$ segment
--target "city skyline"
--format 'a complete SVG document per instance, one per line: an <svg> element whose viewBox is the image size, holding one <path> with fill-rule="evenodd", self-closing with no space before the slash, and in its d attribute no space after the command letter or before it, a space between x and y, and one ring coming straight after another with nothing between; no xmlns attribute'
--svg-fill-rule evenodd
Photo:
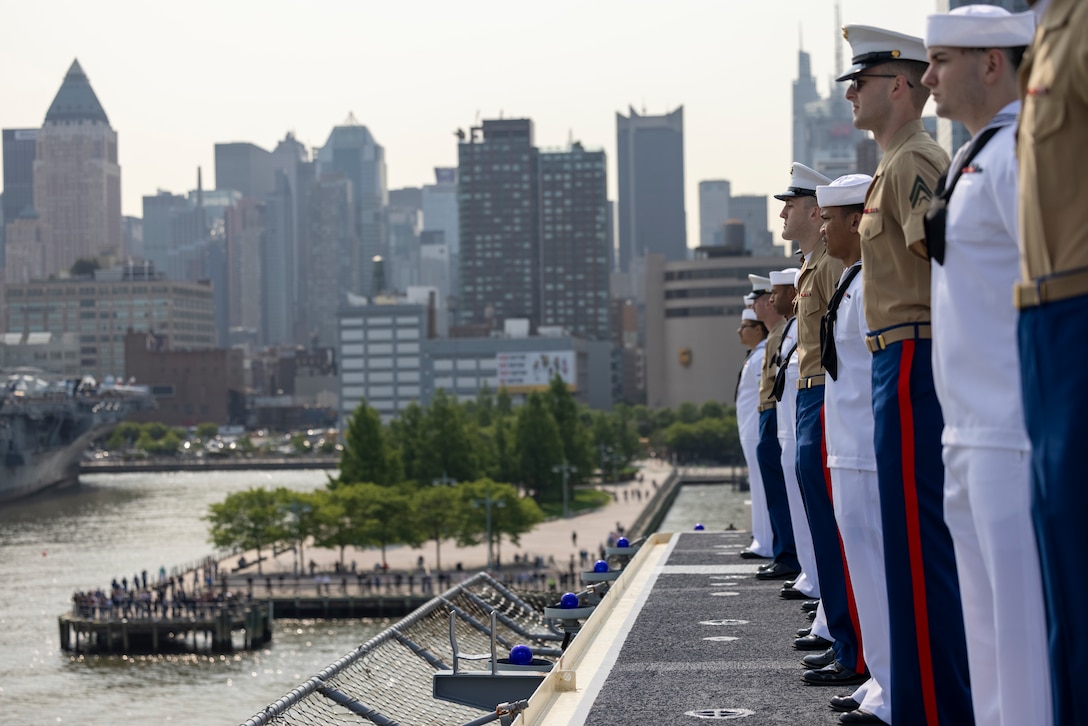
<svg viewBox="0 0 1088 726"><path fill-rule="evenodd" d="M685 106L685 192L689 247L699 240L697 205L699 180L728 178L737 194L770 194L780 188L791 158L791 89L799 47L810 53L819 89L825 94L835 69L835 2L787 0L773 5L696 2L673 3L664 18L659 5L647 2L555 3L539 6L479 2L456 6L431 2L379 6L331 2L305 8L287 3L190 4L183 13L162 13L131 2L109 2L106 9L71 2L10 7L0 38L0 128L38 128L70 63L78 58L119 136L123 214L140 217L142 198L162 190L181 194L190 189L198 166L211 178L215 143L249 142L269 150L290 130L307 147L322 146L330 131L354 113L386 149L389 189L431 183L434 167L456 165L456 131L485 118L533 118L541 148L563 147L571 140L604 150L610 161L608 198L616 200L614 115L633 105L640 113L661 114ZM902 8L887 0L842 0L841 23L870 23L920 35L935 6ZM169 23L171 33L148 32Z"/></svg>

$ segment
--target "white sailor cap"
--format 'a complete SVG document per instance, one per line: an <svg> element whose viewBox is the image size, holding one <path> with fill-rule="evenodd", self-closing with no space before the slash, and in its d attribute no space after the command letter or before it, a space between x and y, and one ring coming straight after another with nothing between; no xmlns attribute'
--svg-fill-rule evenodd
<svg viewBox="0 0 1088 726"><path fill-rule="evenodd" d="M866 25L848 25L843 28L843 37L850 42L852 51L852 66L835 80L840 81L850 80L867 68L887 62L899 60L929 63L923 39L917 37Z"/></svg>
<svg viewBox="0 0 1088 726"><path fill-rule="evenodd" d="M744 309L741 316L742 321L754 321L758 320L758 319L753 309Z"/></svg>
<svg viewBox="0 0 1088 726"><path fill-rule="evenodd" d="M767 277L753 274L749 274L748 277L751 284L753 293L761 293L770 292L772 288L771 280Z"/></svg>
<svg viewBox="0 0 1088 726"><path fill-rule="evenodd" d="M751 307L754 303L757 298L756 293L752 292L746 294L742 299L745 307Z"/></svg>
<svg viewBox="0 0 1088 726"><path fill-rule="evenodd" d="M1014 14L999 6L978 4L958 7L945 14L928 15L925 42L926 47L943 46L962 48L1010 48L1030 45L1033 39L1035 26L1035 17L1032 11Z"/></svg>
<svg viewBox="0 0 1088 726"><path fill-rule="evenodd" d="M790 175L790 186L784 193L773 195L777 199L783 201L790 198L805 196L815 196L816 187L831 182L829 178L805 165L795 161L791 166Z"/></svg>
<svg viewBox="0 0 1088 726"><path fill-rule="evenodd" d="M772 285L781 285L796 286L797 278L800 272L800 268L789 268L779 271L770 271L769 278Z"/></svg>
<svg viewBox="0 0 1088 726"><path fill-rule="evenodd" d="M863 203L872 180L871 176L864 174L847 174L836 179L828 185L818 187L816 192L819 207L836 207L854 205Z"/></svg>

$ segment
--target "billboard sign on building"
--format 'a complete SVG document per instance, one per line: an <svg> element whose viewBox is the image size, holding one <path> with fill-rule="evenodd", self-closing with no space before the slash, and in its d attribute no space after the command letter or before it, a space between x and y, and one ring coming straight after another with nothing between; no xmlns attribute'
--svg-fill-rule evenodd
<svg viewBox="0 0 1088 726"><path fill-rule="evenodd" d="M522 352L500 353L496 355L499 388L504 387L511 393L524 393L545 390L554 376L558 375L571 391L576 390L575 351L559 351L557 352Z"/></svg>

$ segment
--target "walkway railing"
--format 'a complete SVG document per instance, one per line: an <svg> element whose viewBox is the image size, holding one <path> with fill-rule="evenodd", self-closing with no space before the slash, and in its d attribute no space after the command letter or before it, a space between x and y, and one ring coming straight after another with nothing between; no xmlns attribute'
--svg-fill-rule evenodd
<svg viewBox="0 0 1088 726"><path fill-rule="evenodd" d="M497 610L496 635L499 643L523 643L535 649L554 649L555 633L543 623L541 603L528 603L485 573L480 573L436 597L244 722L244 726L282 726L355 722L398 726L402 724L463 724L488 722L488 712L432 698L432 675L451 662L453 657L449 637L449 612L452 606L458 611L457 638L459 650L481 654L490 650L489 622L491 610ZM481 662L478 669L489 667Z"/></svg>

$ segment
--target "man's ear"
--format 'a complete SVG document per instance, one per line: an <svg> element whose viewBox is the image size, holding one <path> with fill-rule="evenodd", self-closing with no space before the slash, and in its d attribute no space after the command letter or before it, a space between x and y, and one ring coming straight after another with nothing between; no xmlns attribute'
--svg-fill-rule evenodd
<svg viewBox="0 0 1088 726"><path fill-rule="evenodd" d="M860 223L863 217L863 212L853 212L850 216L850 231L853 233L858 233L860 229Z"/></svg>

